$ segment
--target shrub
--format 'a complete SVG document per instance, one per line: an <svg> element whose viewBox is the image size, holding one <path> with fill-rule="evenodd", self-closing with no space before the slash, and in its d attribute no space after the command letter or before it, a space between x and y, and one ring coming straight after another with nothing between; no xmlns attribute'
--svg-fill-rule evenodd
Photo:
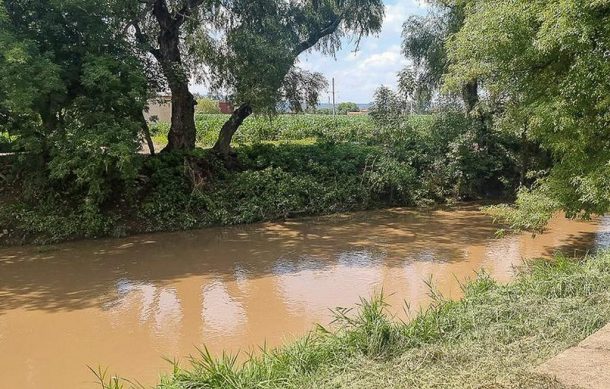
<svg viewBox="0 0 610 389"><path fill-rule="evenodd" d="M349 112L359 112L360 110L359 106L355 103L351 102L341 102L337 107L337 113L344 115L345 115Z"/></svg>
<svg viewBox="0 0 610 389"><path fill-rule="evenodd" d="M485 207L483 210L497 221L509 224L510 228L515 231L524 231L541 232L555 213L561 208L561 204L546 193L544 185L533 189L521 188L518 192L517 198L513 206L503 204L494 206Z"/></svg>
<svg viewBox="0 0 610 389"><path fill-rule="evenodd" d="M195 109L197 113L208 114L220 114L221 112L220 108L217 101L209 98L199 98L197 102Z"/></svg>

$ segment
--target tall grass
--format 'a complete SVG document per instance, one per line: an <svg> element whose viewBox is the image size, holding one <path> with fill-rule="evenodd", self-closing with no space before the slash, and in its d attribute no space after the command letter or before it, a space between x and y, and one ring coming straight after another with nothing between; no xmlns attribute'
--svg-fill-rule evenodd
<svg viewBox="0 0 610 389"><path fill-rule="evenodd" d="M527 263L513 282L507 285L498 284L484 272L463 286L464 296L460 301L450 301L437 296L433 305L406 323L393 320L388 313L382 295L361 302L354 310L337 310L334 330L330 331L320 326L298 341L282 348L269 350L263 349L256 355L251 355L241 364L235 356L224 355L216 359L205 349L190 359L190 365L184 368L174 365L174 374L164 377L158 385L158 389L231 388L292 388L485 387L489 388L518 387L562 387L559 383L533 372L533 367L584 338L610 320L610 251L578 261L559 256L552 261L535 260ZM106 380L105 389L120 388L116 380Z"/></svg>
<svg viewBox="0 0 610 389"><path fill-rule="evenodd" d="M336 116L308 114L302 115L283 114L274 117L252 116L246 119L243 124L235 135L233 140L235 144L242 144L275 141L293 141L307 139L324 139L336 141L344 141L371 138L374 134L374 123L368 116L354 116L340 115ZM220 129L229 116L222 114L197 114L195 119L197 131L196 143L202 147L211 147L216 140ZM164 144L169 130L169 123L158 123L151 127L156 143Z"/></svg>
<svg viewBox="0 0 610 389"><path fill-rule="evenodd" d="M359 115L355 116L341 115L336 116L316 114L282 114L274 117L252 116L246 119L233 138L234 144L246 144L262 142L283 141L297 141L307 139L316 139L339 142L353 141L362 142L380 142L376 137L380 137L379 126L367 115ZM195 119L197 131L196 141L199 147L210 147L215 143L220 129L230 115L222 114L204 114L198 113ZM435 121L435 115L411 115L405 119L407 123L422 134L428 134ZM151 128L156 144L166 144L169 127L169 123L155 123Z"/></svg>

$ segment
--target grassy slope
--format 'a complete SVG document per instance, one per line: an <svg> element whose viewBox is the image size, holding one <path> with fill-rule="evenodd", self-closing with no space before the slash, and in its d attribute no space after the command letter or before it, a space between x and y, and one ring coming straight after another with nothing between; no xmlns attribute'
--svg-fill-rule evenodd
<svg viewBox="0 0 610 389"><path fill-rule="evenodd" d="M346 316L339 312L340 331L332 333L319 329L301 340L284 348L270 351L241 365L231 358L216 360L203 353L192 361L193 365L183 370L177 368L172 376L164 378L158 387L163 389L206 388L302 388L473 387L499 388L504 387L548 388L561 387L559 383L530 372L533 367L584 338L610 320L610 251L577 263L559 256L554 262L533 261L510 285L499 285L484 274L465 286L465 298L455 302L439 300L434 306L407 324L393 322L384 312L384 305L380 298L364 301L357 311ZM118 383L106 387L120 387Z"/></svg>

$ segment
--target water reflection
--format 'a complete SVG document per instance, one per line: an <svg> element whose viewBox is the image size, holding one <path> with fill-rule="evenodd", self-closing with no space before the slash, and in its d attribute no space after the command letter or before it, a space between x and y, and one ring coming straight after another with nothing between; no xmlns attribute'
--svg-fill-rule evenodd
<svg viewBox="0 0 610 389"><path fill-rule="evenodd" d="M52 249L22 248L0 250L0 374L8 387L30 388L95 387L85 365L110 367L113 372L139 378L145 383L155 383L158 371L170 368L160 357L182 357L196 352L195 346L207 345L211 351L249 349L266 341L268 345L278 345L287 338L304 333L316 322L329 323L329 308L352 306L362 297L383 289L398 316L405 301L414 308L427 303L429 290L424 281L431 279L437 290L451 297L460 296L459 283L483 268L501 281L507 281L522 258L550 255L557 249L571 254L608 246L610 242L610 218L603 218L586 223L557 218L553 221L550 231L534 238L527 234L494 239L495 226L473 206L453 209L422 212L399 209L244 227L208 229L202 231L141 236L118 240L89 241L60 245Z"/></svg>

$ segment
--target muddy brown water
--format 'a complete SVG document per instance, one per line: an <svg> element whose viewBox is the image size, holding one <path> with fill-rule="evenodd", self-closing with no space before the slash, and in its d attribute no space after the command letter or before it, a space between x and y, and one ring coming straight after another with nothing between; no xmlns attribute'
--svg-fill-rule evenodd
<svg viewBox="0 0 610 389"><path fill-rule="evenodd" d="M293 221L175 233L152 234L121 239L74 242L47 248L26 247L0 249L0 388L96 388L94 377L87 367L107 367L109 371L151 385L157 382L159 374L171 370L162 357L184 359L205 344L212 352L250 350L265 342L269 346L279 345L305 333L316 323L328 324L331 319L329 308L354 306L359 300L383 289L392 310L399 317L407 316L403 309L405 301L414 309L429 303L427 281L431 279L439 291L452 298L460 296L459 284L483 268L500 281L508 281L523 258L548 256L559 250L572 254L607 246L610 239L610 219L602 218L584 222L554 218L547 233L535 237L525 234L494 238L497 227L473 205L446 210L422 211L394 209Z"/></svg>

